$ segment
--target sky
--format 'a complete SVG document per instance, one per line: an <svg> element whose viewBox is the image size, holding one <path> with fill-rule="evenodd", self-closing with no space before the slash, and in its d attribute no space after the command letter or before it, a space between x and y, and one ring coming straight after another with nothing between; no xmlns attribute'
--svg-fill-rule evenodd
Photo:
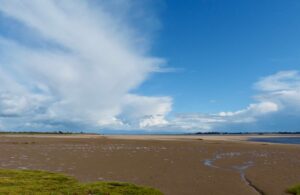
<svg viewBox="0 0 300 195"><path fill-rule="evenodd" d="M44 0L0 0L0 131L67 131L141 133L175 133L225 131L229 132L300 131L300 2L296 0L197 0L110 0Z"/></svg>

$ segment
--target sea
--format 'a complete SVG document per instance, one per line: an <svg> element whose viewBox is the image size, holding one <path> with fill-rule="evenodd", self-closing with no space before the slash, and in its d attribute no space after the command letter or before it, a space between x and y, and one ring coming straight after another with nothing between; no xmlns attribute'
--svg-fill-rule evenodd
<svg viewBox="0 0 300 195"><path fill-rule="evenodd" d="M274 143L287 144L299 144L300 146L300 137L267 137L265 138L250 138L249 141L262 142Z"/></svg>

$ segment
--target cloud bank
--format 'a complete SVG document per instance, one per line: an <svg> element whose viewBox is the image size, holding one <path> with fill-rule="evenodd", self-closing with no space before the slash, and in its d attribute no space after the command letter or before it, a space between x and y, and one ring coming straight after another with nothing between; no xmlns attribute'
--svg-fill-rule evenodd
<svg viewBox="0 0 300 195"><path fill-rule="evenodd" d="M218 131L241 132L250 131L254 132L265 131L273 132L278 131L300 131L300 73L297 71L282 71L275 74L260 79L254 86L258 93L254 98L255 103L250 104L247 108L231 112L222 112L214 114L185 114L177 115L170 124L172 124L172 128L183 129L193 131Z"/></svg>
<svg viewBox="0 0 300 195"><path fill-rule="evenodd" d="M152 57L147 54L149 44L149 33L137 30L127 14L135 3L130 1L112 1L108 3L104 1L95 2L91 1L67 0L49 0L45 1L33 0L0 0L1 21L7 21L12 31L0 36L0 127L5 130L52 130L59 129L84 130L104 128L112 128L131 129L140 128L149 124L166 123L165 117L171 110L172 99L168 97L148 97L130 93L135 89L153 72L161 71L160 66L164 63L163 59ZM155 26L155 22L148 19L149 26Z"/></svg>
<svg viewBox="0 0 300 195"><path fill-rule="evenodd" d="M255 85L257 93L252 104L245 108L237 111L225 111L213 114L186 113L169 115L172 110L172 97L156 97L133 93L152 73L165 71L162 67L165 63L163 59L148 55L151 47L151 35L159 26L159 21L149 9L150 1L142 1L120 0L105 1L57 0L0 0L0 130L23 130L46 131L52 130L95 131L102 129L182 132L207 131L300 131L300 75L298 71L282 71L259 80Z"/></svg>

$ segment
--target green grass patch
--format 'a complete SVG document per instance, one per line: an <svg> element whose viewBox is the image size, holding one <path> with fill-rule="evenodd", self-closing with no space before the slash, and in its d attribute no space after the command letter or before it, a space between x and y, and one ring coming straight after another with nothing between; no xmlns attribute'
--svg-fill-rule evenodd
<svg viewBox="0 0 300 195"><path fill-rule="evenodd" d="M147 187L134 185L129 183L111 182L80 183L72 177L62 174L43 171L15 170L0 170L0 195L18 195L22 194L27 195L162 195L162 193L155 189Z"/></svg>
<svg viewBox="0 0 300 195"><path fill-rule="evenodd" d="M292 187L287 190L288 193L296 195L300 195L300 184L296 185Z"/></svg>

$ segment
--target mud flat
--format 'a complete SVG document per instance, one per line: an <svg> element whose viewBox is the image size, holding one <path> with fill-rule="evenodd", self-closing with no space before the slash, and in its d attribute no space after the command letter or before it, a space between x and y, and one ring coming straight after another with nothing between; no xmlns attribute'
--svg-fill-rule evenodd
<svg viewBox="0 0 300 195"><path fill-rule="evenodd" d="M229 136L129 136L63 135L0 135L0 169L38 169L65 173L74 176L82 182L101 181L124 181L154 187L169 195L195 195L200 194L210 195L228 194L235 195L259 194L282 195L289 186L300 182L300 145L287 145L246 142L247 137Z"/></svg>

